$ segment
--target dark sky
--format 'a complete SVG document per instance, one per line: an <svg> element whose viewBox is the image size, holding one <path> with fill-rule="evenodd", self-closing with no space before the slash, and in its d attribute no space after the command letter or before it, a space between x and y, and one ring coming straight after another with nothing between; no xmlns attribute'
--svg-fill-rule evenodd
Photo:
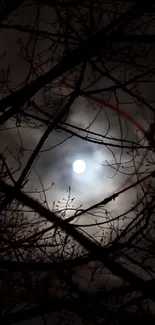
<svg viewBox="0 0 155 325"><path fill-rule="evenodd" d="M65 132L59 130L52 132L45 143L39 155L36 163L29 176L25 190L33 191L40 188L40 179L46 190L53 182L54 186L46 194L51 207L54 201L60 201L67 196L68 187L71 186L71 196L75 198L75 207L82 205L86 207L101 200L115 191L120 188L129 177L134 172L135 168L134 163L138 164L142 157L145 150L139 151L140 157L125 148L123 151L115 147L99 145L81 140L75 137L71 137ZM34 45L35 61L33 68L38 67L35 72L40 73L44 72L50 67L50 63L46 63L52 52L50 48L52 41L45 38L35 43L35 36L30 36L29 34L5 28L1 32L1 37L3 41L3 47L1 47L1 69L0 74L4 77L8 68L9 74L9 85L4 86L3 90L7 95L8 89L15 89L21 86L31 68L29 63ZM83 96L77 98L71 107L66 122L100 134L101 135L120 139L122 137L127 140L138 142L136 141L144 136L132 123L122 118L115 112L103 105L98 105L93 101ZM1 150L7 148L4 155L13 156L9 158L9 164L13 163L14 169L16 164L15 159L15 155L19 159L23 166L45 130L45 126L34 129L33 124L15 129L13 120L6 125L8 129L1 132ZM56 22L56 11L50 7L45 5L40 7L24 5L10 16L6 23L25 25L32 27L36 26L35 20L38 14L40 15L39 28L42 30L54 31L58 29ZM54 84L54 88L39 91L34 98L36 103L50 113L54 112L62 105L61 101L70 90L63 87L59 88L59 80ZM146 129L149 127L148 112L144 107L136 105L132 98L123 92L118 91L117 95L119 99L119 108L128 113L134 118L138 120ZM122 196L116 201L110 204L109 208L112 213L118 213L124 210L131 203L135 196L137 189L135 189ZM117 67L117 63L108 61L106 67L111 67L112 75L116 78L124 78L124 72L128 76L134 76L135 70L131 66L129 72L124 65ZM87 169L85 173L81 175L76 175L72 170L72 164L75 159L84 159L87 165ZM96 89L104 86L107 87L114 84L108 78L102 77L91 87ZM88 85L93 78L92 71L88 64L84 76L83 86ZM117 101L114 93L104 93L104 98L117 107ZM152 85L145 87L140 83L140 88L146 92L146 97L149 97ZM54 51L55 60L61 58L62 52L60 43L58 50ZM66 76L70 81L73 75L68 72ZM29 82L34 76L34 72L31 71ZM111 144L118 144L115 141L105 140ZM42 64L40 69L37 65L39 59ZM119 165L120 170L124 173L116 172ZM132 162L133 154L136 158ZM58 146L63 140L66 141ZM22 146L25 150L20 150ZM21 169L18 171L20 175ZM101 27L103 23L101 20Z"/></svg>
<svg viewBox="0 0 155 325"><path fill-rule="evenodd" d="M74 101L64 122L78 128L84 128L84 132L75 130L82 136L86 136L88 131L99 133L100 137L90 135L92 140L102 139L107 145L95 143L83 140L59 129L55 129L50 135L44 144L28 176L28 182L24 188L25 192L44 202L44 194L39 192L44 188L49 208L53 208L54 201L56 210L64 208L69 194L70 196L69 207L75 209L81 207L86 208L102 200L115 192L123 186L132 184L137 178L135 174L140 162L144 162L139 170L143 175L152 170L153 155L145 149L133 150L129 148L120 149L117 145L122 143L119 139L124 139L124 145L132 146L132 142L136 143L140 141L143 146L147 146L148 144L142 133L133 123L105 105L98 104L87 96L80 96ZM53 67L64 56L64 48L61 42L57 45L53 38L43 38L36 42L36 36L15 29L14 25L32 28L38 28L55 34L60 28L57 21L58 13L54 8L45 4L40 6L30 5L31 1L25 3L3 22L0 35L2 45L0 49L0 93L1 99L26 84ZM30 118L27 124L23 121L17 126L15 119L10 119L0 130L0 152L4 154L9 167L15 172L13 177L18 178L22 170L44 132L46 127L40 122L35 122ZM115 93L111 91L96 95L122 110L140 123L146 131L153 119L153 113L143 105L133 100L132 96L120 90ZM55 115L63 106L71 90L60 84L60 78L43 88L32 98L38 106L49 114ZM105 60L105 66L110 70L113 77L123 83L137 74L145 72L145 79L149 78L145 71L149 65L153 67L154 61L154 48L137 62L142 65L142 69L134 64L117 63L120 59L118 50L120 45L115 44L116 55L112 56L113 60ZM136 187L118 197L115 201L111 201L106 207L106 214L98 212L98 216L85 214L76 222L80 224L85 225L101 221L107 214L112 218L124 212L131 207L142 193L141 187ZM92 69L87 63L81 88L98 89L112 86L116 83L105 76L98 78L93 73ZM136 84L136 91L140 92L147 102L154 99L154 82L144 82ZM87 168L83 174L75 174L72 169L72 164L77 158L85 161ZM74 26L76 20L82 9L71 8L70 19L76 31L80 29L81 22ZM96 240L100 240L103 229L99 230L97 226L83 228L89 233L94 236ZM80 67L72 71L66 72L65 77L69 83L73 84L75 76L79 75ZM138 51L143 51L139 44L131 44L129 56ZM107 14L99 22L100 28L107 24L111 18ZM105 243L108 242L111 232L109 225L105 230ZM115 225L117 231L126 224L127 220L122 219L119 223ZM86 7L84 20L87 21L88 10ZM83 278L89 278L83 267ZM67 210L66 216L72 215L73 210ZM100 283L102 279L96 274L96 281ZM32 105L28 112L35 113ZM115 277L110 282L117 284ZM35 323L42 324L41 318ZM13 30L9 28L10 24L14 26ZM110 47L106 52L112 53ZM32 55L34 61L31 66ZM29 214L30 221L33 216ZM74 323L80 323L74 319ZM38 112L39 117L43 116ZM129 217L133 217L132 212ZM58 9L59 13L64 14Z"/></svg>

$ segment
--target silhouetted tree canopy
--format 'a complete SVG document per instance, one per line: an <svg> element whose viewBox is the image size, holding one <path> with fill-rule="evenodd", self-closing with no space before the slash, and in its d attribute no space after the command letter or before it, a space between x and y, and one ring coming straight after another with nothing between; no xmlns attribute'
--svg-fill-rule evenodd
<svg viewBox="0 0 155 325"><path fill-rule="evenodd" d="M155 79L155 1L117 0L53 0L15 1L7 0L0 3L0 35L1 39L0 58L0 261L0 324L22 323L26 319L29 324L40 321L44 324L107 324L154 324L155 320L154 306L155 300L155 179ZM86 162L86 172L77 176L72 170L73 161L80 158Z"/></svg>

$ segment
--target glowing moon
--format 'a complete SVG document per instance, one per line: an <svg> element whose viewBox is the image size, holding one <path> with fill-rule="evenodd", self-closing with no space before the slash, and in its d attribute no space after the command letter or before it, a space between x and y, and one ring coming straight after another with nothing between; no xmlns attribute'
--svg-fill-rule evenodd
<svg viewBox="0 0 155 325"><path fill-rule="evenodd" d="M72 167L74 172L78 174L83 173L84 173L86 169L86 165L84 161L82 160L75 160L73 163Z"/></svg>

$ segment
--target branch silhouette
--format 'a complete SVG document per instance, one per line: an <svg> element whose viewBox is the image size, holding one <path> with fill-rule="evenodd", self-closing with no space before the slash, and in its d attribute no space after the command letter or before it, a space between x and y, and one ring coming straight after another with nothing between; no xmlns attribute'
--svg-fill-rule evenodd
<svg viewBox="0 0 155 325"><path fill-rule="evenodd" d="M10 194L10 196L15 196L15 198L31 208L45 218L50 222L54 223L55 226L59 227L69 235L71 236L78 242L86 249L94 255L99 261L103 262L106 267L114 274L118 276L124 280L132 285L136 289L141 292L147 297L155 301L155 292L150 291L150 288L148 288L147 281L144 280L137 275L133 273L125 267L119 263L115 261L107 254L105 252L102 247L98 245L89 239L85 236L72 225L58 217L57 215L43 206L38 202L32 198L23 193L22 191L16 190L11 186L1 181L0 182L0 190Z"/></svg>

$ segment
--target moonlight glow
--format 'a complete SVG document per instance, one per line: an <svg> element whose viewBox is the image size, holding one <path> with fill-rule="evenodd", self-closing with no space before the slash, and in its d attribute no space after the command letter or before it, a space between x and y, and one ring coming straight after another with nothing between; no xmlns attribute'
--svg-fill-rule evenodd
<svg viewBox="0 0 155 325"><path fill-rule="evenodd" d="M73 167L73 170L74 172L79 174L84 172L86 169L86 165L84 161L82 160L75 160L72 167Z"/></svg>

